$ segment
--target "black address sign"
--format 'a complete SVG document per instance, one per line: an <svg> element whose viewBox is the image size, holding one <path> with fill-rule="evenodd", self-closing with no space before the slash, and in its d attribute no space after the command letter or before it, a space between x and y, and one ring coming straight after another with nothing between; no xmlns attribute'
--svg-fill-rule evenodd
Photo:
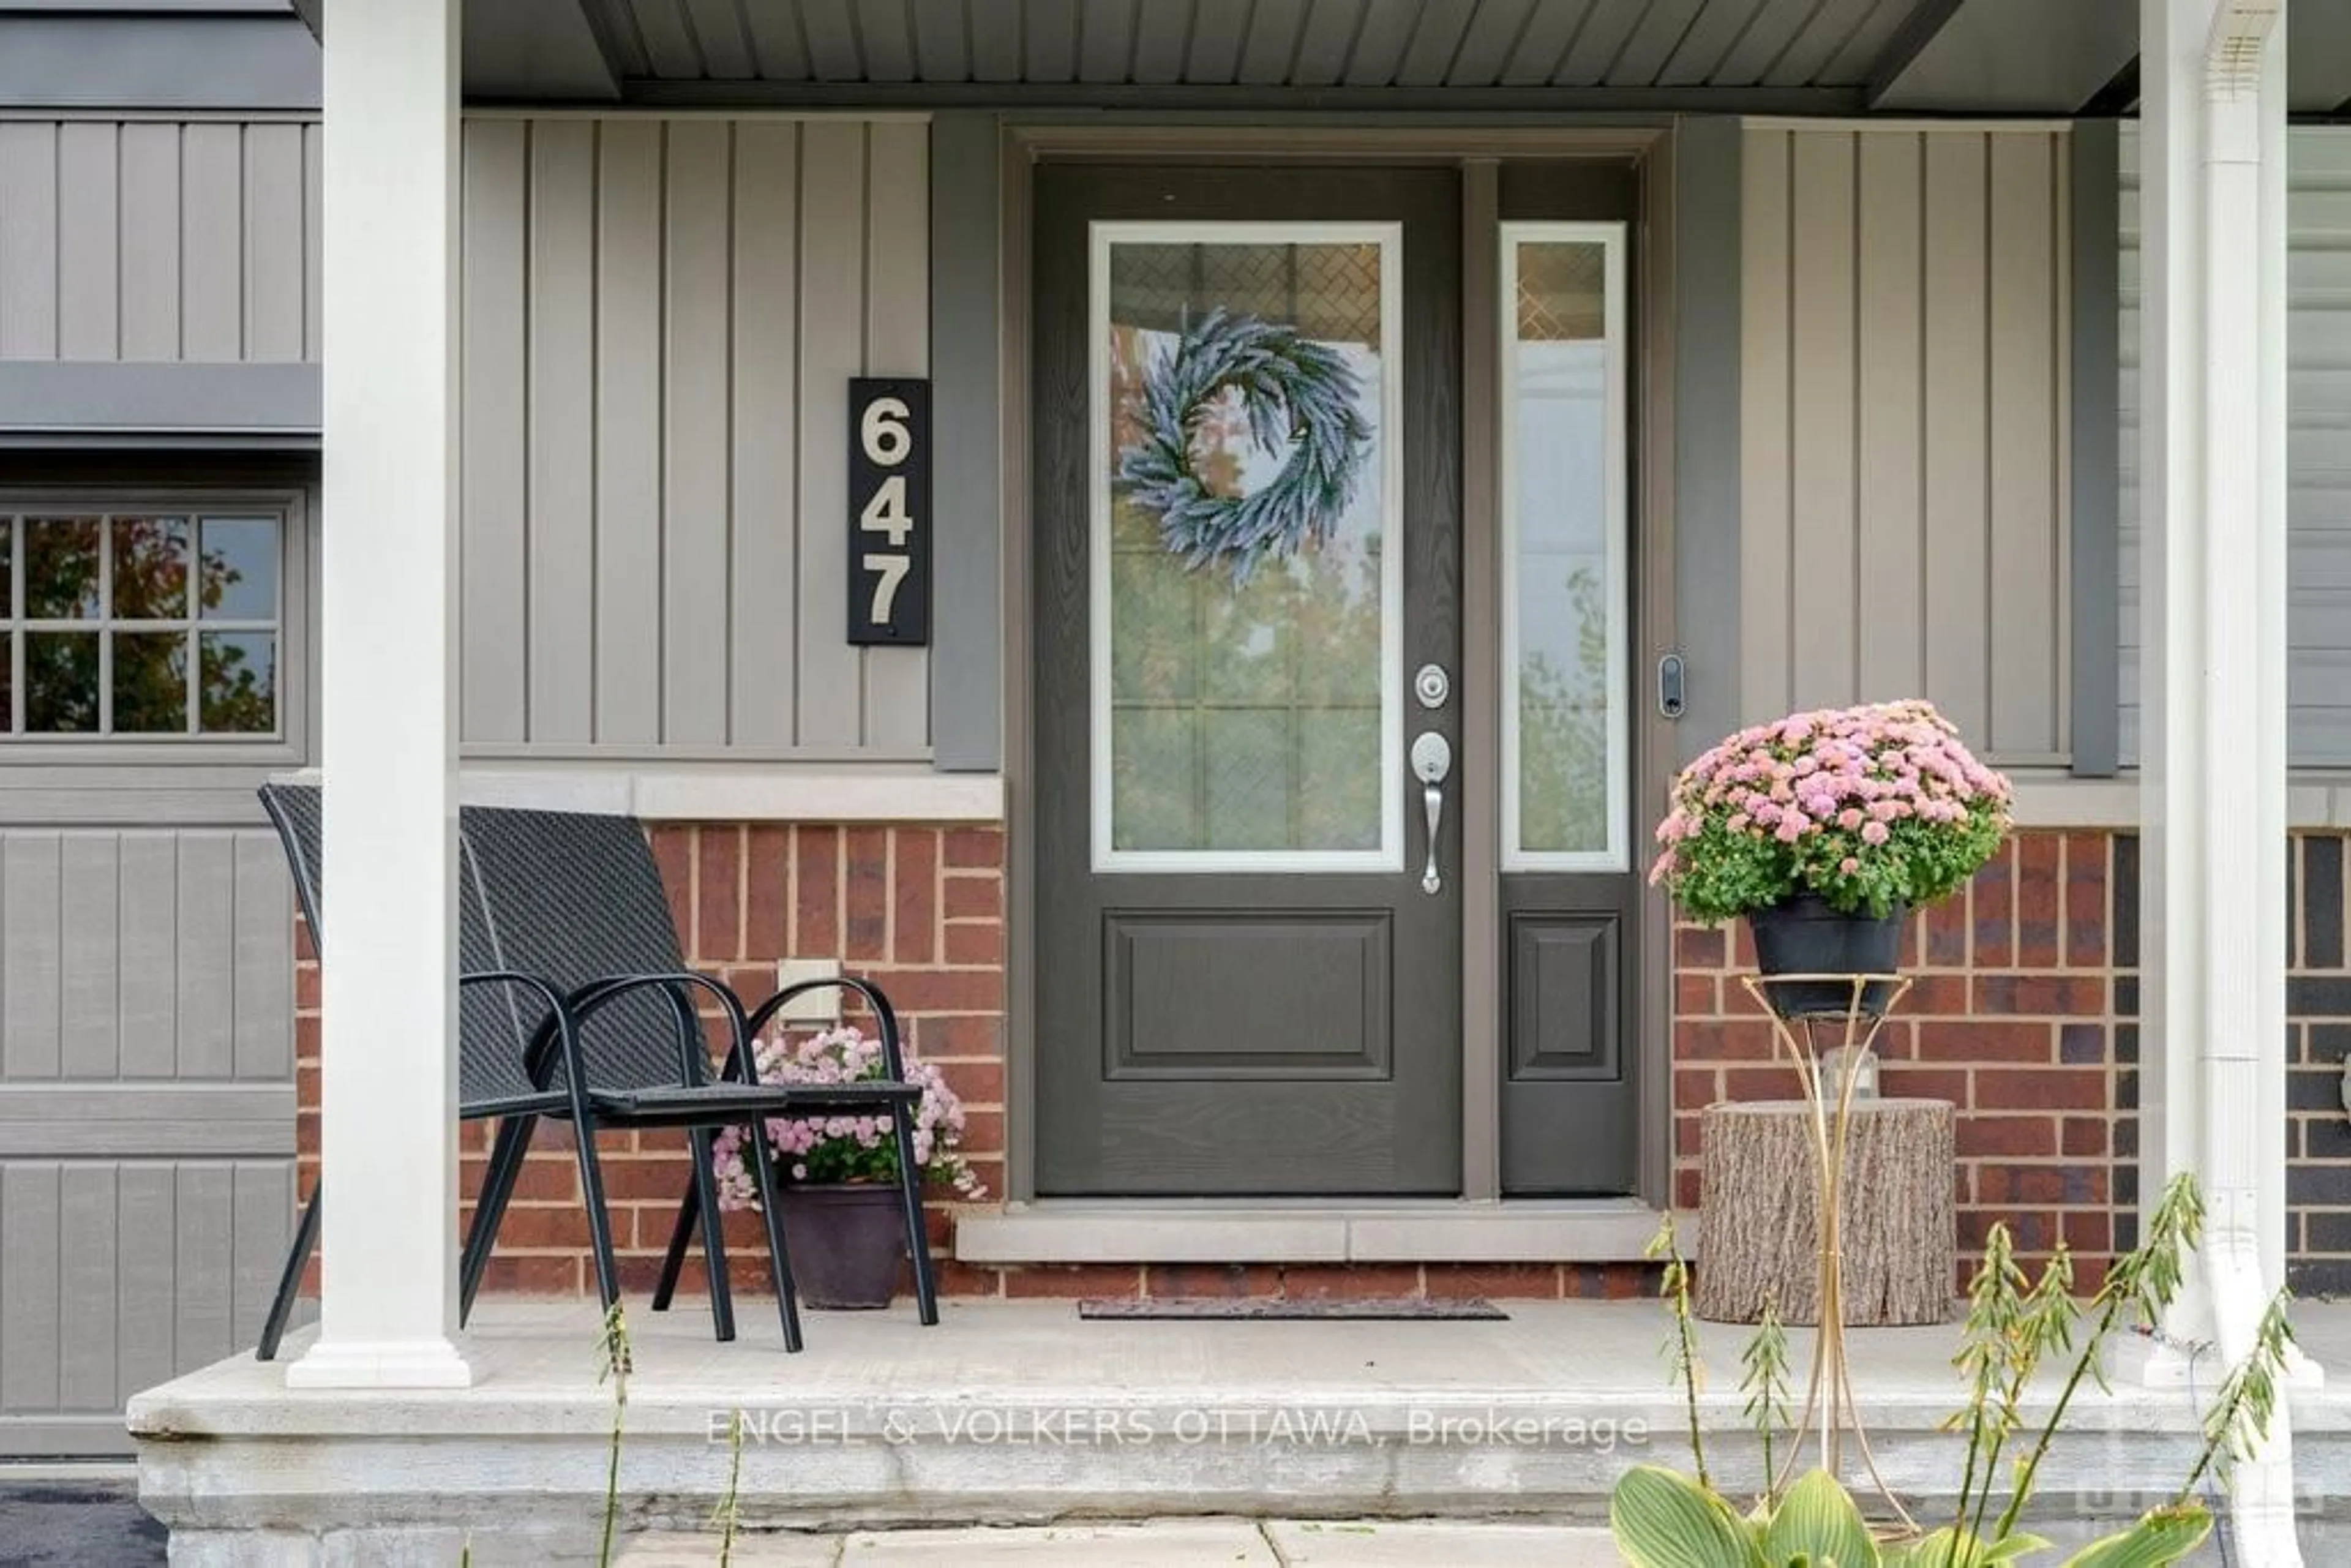
<svg viewBox="0 0 2351 1568"><path fill-rule="evenodd" d="M928 642L931 591L931 452L929 443L930 384L915 378L855 378L849 384L848 643L857 645L923 645Z"/></svg>

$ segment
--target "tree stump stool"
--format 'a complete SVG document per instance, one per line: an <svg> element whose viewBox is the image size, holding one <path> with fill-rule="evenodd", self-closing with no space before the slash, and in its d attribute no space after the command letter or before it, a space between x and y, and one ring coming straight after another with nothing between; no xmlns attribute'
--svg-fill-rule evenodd
<svg viewBox="0 0 2351 1568"><path fill-rule="evenodd" d="M1759 1322L1768 1299L1784 1324L1813 1325L1818 1321L1819 1172L1811 1105L1797 1100L1718 1103L1702 1113L1702 1198L1694 1296L1696 1314L1710 1322ZM1948 1321L1955 1291L1954 1115L1949 1102L1895 1098L1853 1101L1847 1124L1841 1212L1844 1322L1849 1326L1934 1324Z"/></svg>

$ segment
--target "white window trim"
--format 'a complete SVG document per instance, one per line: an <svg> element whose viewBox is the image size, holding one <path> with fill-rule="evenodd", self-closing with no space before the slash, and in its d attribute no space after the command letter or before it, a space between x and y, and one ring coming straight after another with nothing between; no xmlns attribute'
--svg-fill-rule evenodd
<svg viewBox="0 0 2351 1568"><path fill-rule="evenodd" d="M307 493L297 488L199 485L181 486L72 486L0 490L0 517L47 512L85 515L176 514L192 517L266 513L282 517L277 631L279 731L268 737L186 735L164 737L84 734L15 735L0 721L0 743L12 765L28 768L141 769L298 766L306 758L309 722L309 615L313 540ZM0 643L0 657L14 658L13 638ZM111 623L101 621L88 623L95 630Z"/></svg>
<svg viewBox="0 0 2351 1568"><path fill-rule="evenodd" d="M1088 330L1090 683L1092 716L1090 752L1092 866L1096 872L1177 874L1270 873L1395 873L1404 871L1404 712L1403 625L1404 601L1402 224L1395 222L1095 221L1090 225ZM1113 245L1135 244L1372 244L1379 246L1381 301L1382 628L1381 843L1376 851L1135 851L1113 848L1113 773L1111 742L1111 432L1109 340L1109 267Z"/></svg>
<svg viewBox="0 0 2351 1568"><path fill-rule="evenodd" d="M1498 412L1500 464L1501 653L1501 867L1505 872L1621 873L1630 868L1631 746L1628 432L1625 287L1626 225L1621 222L1512 221L1499 224L1500 288L1499 300L1500 382ZM1518 361L1517 309L1519 246L1531 243L1597 243L1604 250L1604 339L1606 348L1604 483L1608 549L1604 591L1607 619L1607 847L1598 851L1527 850L1521 841L1520 692L1520 634L1518 582L1520 528L1516 455Z"/></svg>

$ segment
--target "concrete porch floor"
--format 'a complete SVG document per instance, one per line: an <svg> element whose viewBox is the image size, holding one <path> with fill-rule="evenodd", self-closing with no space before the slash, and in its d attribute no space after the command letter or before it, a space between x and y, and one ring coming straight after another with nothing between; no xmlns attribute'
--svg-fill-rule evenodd
<svg viewBox="0 0 2351 1568"><path fill-rule="evenodd" d="M788 1358L765 1303L743 1301L737 1342L715 1344L699 1302L629 1320L634 1352L619 1472L629 1531L700 1531L728 1483L732 1413L746 1417L737 1493L747 1526L808 1531L1213 1516L1303 1521L1417 1517L1596 1521L1616 1474L1635 1461L1687 1464L1684 1410L1656 1354L1669 1321L1657 1302L1505 1301L1508 1322L1081 1322L1071 1301L947 1302L940 1325L924 1330L910 1312L810 1314L808 1352ZM590 1304L488 1301L463 1339L477 1383L453 1392L289 1392L278 1366L237 1356L141 1395L130 1406L144 1505L174 1530L174 1561L193 1563L452 1562L469 1541L475 1563L564 1561L592 1548L601 1518L615 1406L598 1378L598 1316ZM2066 1532L2130 1515L2183 1477L2197 1445L2197 1408L2188 1390L2144 1385L2145 1341L2118 1347L2112 1396L2085 1390L2040 1487L2049 1521ZM1909 1500L1930 1508L1957 1483L1958 1441L1936 1429L1959 1401L1951 1327L1856 1332L1852 1354L1882 1473ZM2293 1396L2297 1469L2309 1498L2304 1530L2317 1561L2351 1561L2351 1305L2304 1303L2296 1327L2327 1385ZM1701 1325L1710 1463L1729 1489L1750 1487L1759 1472L1736 1386L1743 1328ZM2195 1393L2209 1401L2224 1369L2202 1363Z"/></svg>

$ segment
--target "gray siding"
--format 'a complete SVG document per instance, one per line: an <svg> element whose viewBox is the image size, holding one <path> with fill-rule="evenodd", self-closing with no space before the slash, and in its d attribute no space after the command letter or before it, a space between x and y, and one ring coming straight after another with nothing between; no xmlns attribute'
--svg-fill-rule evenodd
<svg viewBox="0 0 2351 1568"><path fill-rule="evenodd" d="M2070 756L2068 169L2064 131L2019 126L1921 131L1750 125L1742 159L1740 717L1750 722L1793 708L1926 695L1991 756L2009 764L2063 764Z"/></svg>
<svg viewBox="0 0 2351 1568"><path fill-rule="evenodd" d="M85 361L286 362L317 360L319 126L296 120L58 119L0 120L0 359Z"/></svg>
<svg viewBox="0 0 2351 1568"><path fill-rule="evenodd" d="M2288 278L2288 596L2290 760L2303 768L2351 768L2351 129L2296 127L2289 133ZM2121 253L2120 621L2123 757L2135 762L2138 746L2140 632L2138 389L2141 233L2137 135L2126 126L2122 141Z"/></svg>
<svg viewBox="0 0 2351 1568"><path fill-rule="evenodd" d="M0 1456L124 1451L120 1408L129 1394L233 1353L256 1333L289 1235L294 1190L291 896L275 838L265 830L68 831L0 831Z"/></svg>
<svg viewBox="0 0 2351 1568"><path fill-rule="evenodd" d="M928 371L928 126L912 120L474 119L465 147L464 737L471 754L914 757L929 745L928 665L923 651L846 645L846 387L851 376Z"/></svg>

